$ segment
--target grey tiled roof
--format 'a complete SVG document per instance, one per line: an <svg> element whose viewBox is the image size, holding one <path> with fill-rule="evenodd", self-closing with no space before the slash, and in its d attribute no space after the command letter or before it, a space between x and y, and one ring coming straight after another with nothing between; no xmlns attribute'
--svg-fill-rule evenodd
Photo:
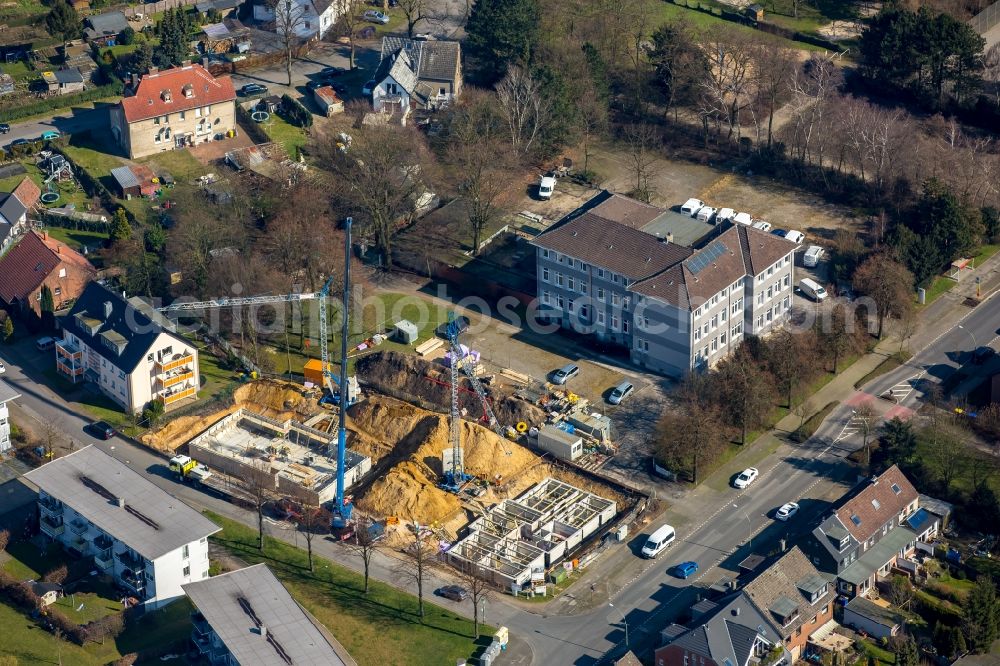
<svg viewBox="0 0 1000 666"><path fill-rule="evenodd" d="M114 11L88 17L86 21L91 27L97 36L103 36L116 35L125 30L128 26L128 22L124 14L120 11Z"/></svg>
<svg viewBox="0 0 1000 666"><path fill-rule="evenodd" d="M220 531L219 527L183 502L161 489L127 466L93 444L46 464L25 474L23 478L75 510L106 533L123 542L147 559L152 560L190 543Z"/></svg>
<svg viewBox="0 0 1000 666"><path fill-rule="evenodd" d="M758 635L773 645L781 644L780 637L771 625L741 591L720 601L718 607L712 612L696 620L697 625L679 636L674 640L668 640L669 644L678 646L687 651L710 658L717 664L721 666L728 662L734 666L742 666L747 663L755 639Z"/></svg>
<svg viewBox="0 0 1000 666"><path fill-rule="evenodd" d="M0 202L0 218L4 221L11 225L17 224L22 216L26 214L27 210L25 206L16 197L9 193L0 194L1 199Z"/></svg>
<svg viewBox="0 0 1000 666"><path fill-rule="evenodd" d="M762 614L770 615L769 621L784 637L788 637L799 627L831 600L830 590L813 604L806 595L803 584L808 584L820 589L826 582L798 547L794 547L772 563L744 587L744 592ZM798 618L783 627L781 620L793 615L795 610L799 611Z"/></svg>
<svg viewBox="0 0 1000 666"><path fill-rule="evenodd" d="M21 396L10 384L1 378L0 379L0 404L8 402Z"/></svg>
<svg viewBox="0 0 1000 666"><path fill-rule="evenodd" d="M383 38L381 54L382 62L402 51L410 56L412 69L418 78L454 82L459 78L461 50L459 42L444 40L432 40L424 41L412 40L398 36L387 36Z"/></svg>
<svg viewBox="0 0 1000 666"><path fill-rule="evenodd" d="M266 565L257 565L181 586L238 663L255 666L335 666L355 663L342 648L331 644L320 629L290 595Z"/></svg>
<svg viewBox="0 0 1000 666"><path fill-rule="evenodd" d="M840 579L855 585L861 584L887 563L902 549L909 543L916 541L917 536L913 531L901 526L897 526L838 575Z"/></svg>

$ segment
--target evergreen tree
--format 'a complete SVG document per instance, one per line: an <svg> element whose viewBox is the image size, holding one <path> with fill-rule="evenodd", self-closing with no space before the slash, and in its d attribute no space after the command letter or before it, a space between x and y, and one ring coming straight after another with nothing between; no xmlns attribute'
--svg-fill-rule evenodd
<svg viewBox="0 0 1000 666"><path fill-rule="evenodd" d="M899 636L894 641L891 647L895 657L895 666L918 666L920 660L917 645L911 636Z"/></svg>
<svg viewBox="0 0 1000 666"><path fill-rule="evenodd" d="M132 235L132 229L126 214L124 208L120 207L115 211L111 224L109 236L112 243L124 240L130 239Z"/></svg>
<svg viewBox="0 0 1000 666"><path fill-rule="evenodd" d="M76 38L82 33L82 28L80 18L75 9L66 0L56 0L45 20L46 29L49 34L62 40L63 45L64 60L66 56L66 42Z"/></svg>
<svg viewBox="0 0 1000 666"><path fill-rule="evenodd" d="M981 576L970 593L964 606L963 629L968 648L978 654L987 653L1000 632L1000 599L998 599L995 583L990 576Z"/></svg>
<svg viewBox="0 0 1000 666"><path fill-rule="evenodd" d="M465 49L473 65L472 69L478 82L483 85L491 85L501 79L510 64L528 65L538 42L541 22L540 9L536 0L478 0L473 7L466 28L467 36Z"/></svg>
<svg viewBox="0 0 1000 666"><path fill-rule="evenodd" d="M52 291L47 285L43 285L40 294L40 308L43 313L51 313L55 311L54 300Z"/></svg>
<svg viewBox="0 0 1000 666"><path fill-rule="evenodd" d="M131 66L133 71L141 75L147 73L153 64L153 50L151 45L147 42L141 42L133 53Z"/></svg>

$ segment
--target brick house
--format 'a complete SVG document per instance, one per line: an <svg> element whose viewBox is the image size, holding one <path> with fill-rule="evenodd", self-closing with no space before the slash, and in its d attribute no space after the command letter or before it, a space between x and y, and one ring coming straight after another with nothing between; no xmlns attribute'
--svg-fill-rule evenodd
<svg viewBox="0 0 1000 666"><path fill-rule="evenodd" d="M96 276L96 270L84 256L43 232L31 230L0 261L0 303L9 310L31 311L41 317L42 288L47 286L52 294L56 312L72 304L83 292L86 286Z"/></svg>
<svg viewBox="0 0 1000 666"><path fill-rule="evenodd" d="M112 134L131 159L164 151L196 145L235 133L235 90L230 76L215 77L199 64L190 64L163 71L154 70L141 78L133 95L124 98L111 112Z"/></svg>

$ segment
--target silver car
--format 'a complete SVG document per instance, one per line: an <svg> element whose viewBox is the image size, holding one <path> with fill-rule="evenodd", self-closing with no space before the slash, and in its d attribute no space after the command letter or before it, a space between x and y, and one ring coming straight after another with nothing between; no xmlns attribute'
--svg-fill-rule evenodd
<svg viewBox="0 0 1000 666"><path fill-rule="evenodd" d="M617 405L627 398L634 390L634 385L628 381L624 381L614 388L608 398L609 404Z"/></svg>
<svg viewBox="0 0 1000 666"><path fill-rule="evenodd" d="M567 364L553 373L553 383L557 385L562 385L566 384L568 380L579 374L579 367L574 364Z"/></svg>
<svg viewBox="0 0 1000 666"><path fill-rule="evenodd" d="M391 21L388 15L378 10L369 10L364 13L363 18L367 21L380 24L387 24Z"/></svg>

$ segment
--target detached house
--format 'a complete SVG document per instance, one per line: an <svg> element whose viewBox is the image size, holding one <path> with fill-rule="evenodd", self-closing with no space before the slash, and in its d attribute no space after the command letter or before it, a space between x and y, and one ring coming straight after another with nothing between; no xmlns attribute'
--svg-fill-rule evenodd
<svg viewBox="0 0 1000 666"><path fill-rule="evenodd" d="M91 445L50 462L25 474L23 478L38 488L38 504L41 533L77 555L93 559L95 569L108 576L147 609L159 608L183 595L182 585L208 578L209 563L207 538L221 529L198 512L158 487L120 461Z"/></svg>
<svg viewBox="0 0 1000 666"><path fill-rule="evenodd" d="M814 529L804 548L814 565L837 578L838 592L848 597L865 596L874 585L877 578L888 576L894 565L913 554L919 542L928 542L941 530L941 518L920 506L920 495L895 464L880 475L864 480L840 500L833 511Z"/></svg>
<svg viewBox="0 0 1000 666"><path fill-rule="evenodd" d="M189 64L160 72L155 69L141 78L133 95L124 98L117 106L112 108L111 119L112 134L131 159L173 149L188 147L232 135L235 131L235 90L230 76L214 77L201 65Z"/></svg>
<svg viewBox="0 0 1000 666"><path fill-rule="evenodd" d="M290 664L337 666L356 663L323 625L298 604L266 565L258 564L235 571L184 585L184 591L197 609L192 615L192 642L209 663L230 666L286 666Z"/></svg>
<svg viewBox="0 0 1000 666"><path fill-rule="evenodd" d="M343 5L337 0L291 0L294 5L290 14L276 12L273 4L265 0L256 0L253 4L253 17L255 21L273 25L272 29L280 34L284 31L279 23L290 18L290 23L296 36L302 40L323 39L340 17L340 11Z"/></svg>
<svg viewBox="0 0 1000 666"><path fill-rule="evenodd" d="M200 381L197 349L188 341L176 333L172 322L152 310L140 298L126 299L96 282L88 285L67 316L61 318L63 338L56 341L56 370L63 376L73 382L89 381L95 384L108 396L131 412L139 412L151 400L160 399L168 409L183 401L196 399Z"/></svg>
<svg viewBox="0 0 1000 666"><path fill-rule="evenodd" d="M0 302L10 310L29 310L41 317L42 289L47 287L52 295L55 312L63 309L78 298L86 286L96 275L96 270L84 256L43 232L29 231L22 240L0 259Z"/></svg>
<svg viewBox="0 0 1000 666"><path fill-rule="evenodd" d="M101 47L108 47L116 45L120 35L129 27L128 20L121 11L112 11L85 18L84 36L86 41Z"/></svg>
<svg viewBox="0 0 1000 666"><path fill-rule="evenodd" d="M781 555L741 590L717 601L701 601L692 608L692 619L688 626L672 625L663 631L664 645L655 651L655 666L700 666L703 662L708 666L744 666L760 662L765 655L788 657L791 663L803 656L803 649L811 636L832 621L834 592L828 582L797 547Z"/></svg>
<svg viewBox="0 0 1000 666"><path fill-rule="evenodd" d="M737 347L746 333L765 335L783 323L790 313L794 280L794 253L798 246L789 240L745 226L699 224L691 218L604 191L530 242L536 247L536 282L540 314L561 326L629 349L632 362L675 377L711 367Z"/></svg>
<svg viewBox="0 0 1000 666"><path fill-rule="evenodd" d="M380 66L372 78L375 83L372 93L373 108L377 111L396 114L404 117L413 109L437 108L446 105L459 95L462 88L461 51L459 42L431 40L424 41L388 36L383 38Z"/></svg>

